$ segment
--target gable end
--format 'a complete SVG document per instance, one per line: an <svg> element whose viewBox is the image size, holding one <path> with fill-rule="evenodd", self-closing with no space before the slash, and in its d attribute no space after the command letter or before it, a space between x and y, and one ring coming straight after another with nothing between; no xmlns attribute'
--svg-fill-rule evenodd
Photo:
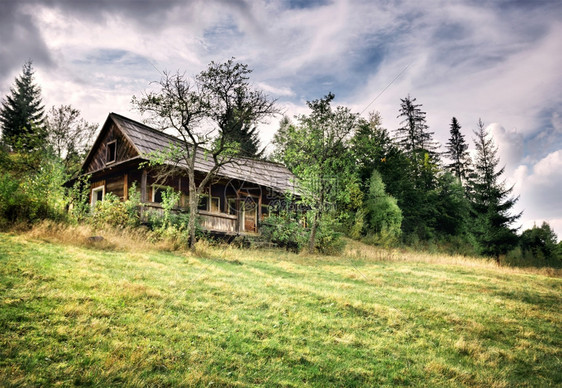
<svg viewBox="0 0 562 388"><path fill-rule="evenodd" d="M108 166L131 159L138 156L138 152L118 127L113 120L108 119L88 156L82 169L83 173L89 173L100 170Z"/></svg>

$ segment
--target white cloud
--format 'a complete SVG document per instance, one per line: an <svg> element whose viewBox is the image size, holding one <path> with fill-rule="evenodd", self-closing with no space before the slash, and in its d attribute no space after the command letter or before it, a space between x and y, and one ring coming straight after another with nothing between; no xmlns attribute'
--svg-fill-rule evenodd
<svg viewBox="0 0 562 388"><path fill-rule="evenodd" d="M272 94L276 96L293 96L296 94L290 88L286 87L277 87L270 85L265 82L258 82L256 86L262 90L268 93Z"/></svg>
<svg viewBox="0 0 562 388"><path fill-rule="evenodd" d="M540 225L543 221L547 221L555 231L560 238L562 235L562 149L551 153L546 156L531 167L521 165L514 171L514 176L517 181L516 189L520 194L520 199L517 208L524 211L521 221L524 229L531 227L534 224Z"/></svg>

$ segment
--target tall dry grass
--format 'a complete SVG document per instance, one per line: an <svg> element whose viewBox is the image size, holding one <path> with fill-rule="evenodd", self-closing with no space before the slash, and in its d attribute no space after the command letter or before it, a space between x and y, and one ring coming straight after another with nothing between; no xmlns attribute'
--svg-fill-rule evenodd
<svg viewBox="0 0 562 388"><path fill-rule="evenodd" d="M23 232L20 228L16 233L35 239L56 243L106 250L126 251L131 252L164 251L173 251L181 253L189 257L201 257L229 261L241 261L252 258L257 259L282 255L288 260L308 263L336 260L341 258L312 255L305 252L298 254L287 253L280 249L268 250L244 249L225 244L213 244L202 239L196 244L195 251L190 251L184 244L180 244L175 240L158 237L147 228L129 228L123 229L107 228L99 229L86 224L72 225L50 221L44 221ZM451 265L520 274L536 274L552 277L562 277L562 270L553 268L516 267L500 266L492 259L415 251L402 248L389 249L368 245L348 238L346 248L342 254L344 258L367 261L406 262L413 262L444 265ZM102 239L91 239L96 236L102 237Z"/></svg>
<svg viewBox="0 0 562 388"><path fill-rule="evenodd" d="M522 268L518 267L500 266L493 259L478 257L472 257L460 255L450 255L439 253L422 252L401 248L388 249L369 245L353 240L349 240L343 255L346 257L368 261L416 262L434 264L451 265L500 271L508 273L526 274L537 274L552 277L562 277L562 270L554 268L542 268L528 267Z"/></svg>
<svg viewBox="0 0 562 388"><path fill-rule="evenodd" d="M163 239L158 239L148 228L126 228L122 229L107 227L99 229L87 224L78 224L74 225L65 223L59 223L47 220L34 225L32 228L22 232L22 234L30 238L61 244L108 250L139 252L154 250L174 251L179 249L177 242Z"/></svg>

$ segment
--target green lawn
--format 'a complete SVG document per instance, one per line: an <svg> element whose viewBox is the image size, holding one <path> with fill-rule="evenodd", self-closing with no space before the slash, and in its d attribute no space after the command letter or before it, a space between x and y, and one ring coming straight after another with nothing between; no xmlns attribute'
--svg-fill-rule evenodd
<svg viewBox="0 0 562 388"><path fill-rule="evenodd" d="M0 386L76 385L175 386L179 385L232 386L379 386L412 385L435 386L560 386L562 382L562 279L458 264L386 261L340 257L306 257L278 251L244 251L226 248L207 248L201 257L162 252L120 252L50 243L18 235L0 234Z"/></svg>

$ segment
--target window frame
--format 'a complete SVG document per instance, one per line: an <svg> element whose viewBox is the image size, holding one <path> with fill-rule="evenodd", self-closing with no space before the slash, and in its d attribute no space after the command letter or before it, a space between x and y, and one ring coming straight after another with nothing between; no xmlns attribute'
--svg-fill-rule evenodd
<svg viewBox="0 0 562 388"><path fill-rule="evenodd" d="M93 208L95 206L96 202L98 202L97 198L96 200L95 193L96 193L100 191L102 192L102 199L98 201L102 201L103 201L105 197L105 185L100 185L102 186L95 187L91 189L91 199L90 204Z"/></svg>
<svg viewBox="0 0 562 388"><path fill-rule="evenodd" d="M237 206L237 197L227 197L226 200L227 202L227 206L226 213L230 215L237 215L238 211ZM233 203L233 205L230 204Z"/></svg>
<svg viewBox="0 0 562 388"><path fill-rule="evenodd" d="M117 150L117 139L110 141L107 143L106 156L106 165L109 164L115 163L116 162ZM114 145L113 153L113 157L112 160L109 160L111 145Z"/></svg>
<svg viewBox="0 0 562 388"><path fill-rule="evenodd" d="M216 200L217 202L217 213L221 213L221 203L220 196L209 196L208 205L208 210L206 210L210 212L214 212L213 209L212 204L213 200Z"/></svg>
<svg viewBox="0 0 562 388"><path fill-rule="evenodd" d="M157 189L165 191L167 188L171 188L174 189L171 186L158 184L152 184L151 187L152 187L152 191L151 202L160 204L163 202L157 202L155 201L155 197Z"/></svg>
<svg viewBox="0 0 562 388"><path fill-rule="evenodd" d="M209 211L210 203L210 199L209 201L210 196L206 193L201 193L199 196L199 198L197 206L197 210L200 211ZM202 209L200 206L203 199L206 199L206 204L205 209Z"/></svg>

